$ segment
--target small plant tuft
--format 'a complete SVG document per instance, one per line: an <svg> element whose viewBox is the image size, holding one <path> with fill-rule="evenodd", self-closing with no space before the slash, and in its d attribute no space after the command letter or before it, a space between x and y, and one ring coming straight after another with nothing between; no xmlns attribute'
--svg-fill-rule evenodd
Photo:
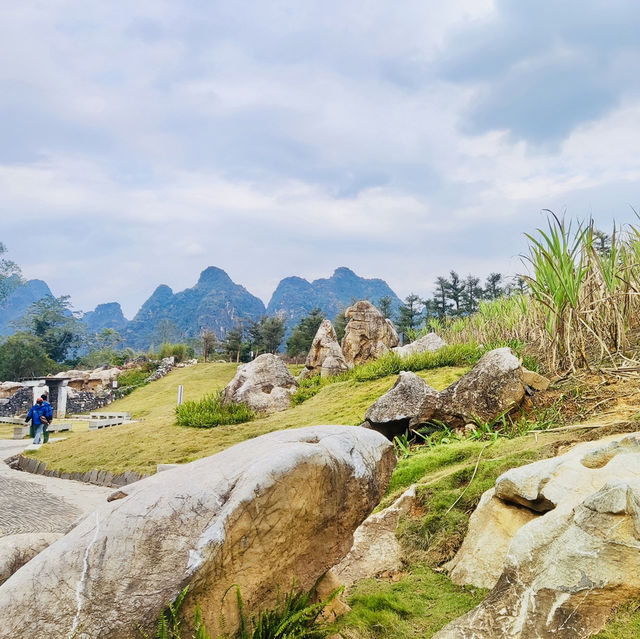
<svg viewBox="0 0 640 639"><path fill-rule="evenodd" d="M247 405L240 403L231 403L223 404L221 392L205 395L202 399L195 401L188 401L176 407L177 422L179 426L202 428L212 428L220 425L245 423L254 420L256 415Z"/></svg>

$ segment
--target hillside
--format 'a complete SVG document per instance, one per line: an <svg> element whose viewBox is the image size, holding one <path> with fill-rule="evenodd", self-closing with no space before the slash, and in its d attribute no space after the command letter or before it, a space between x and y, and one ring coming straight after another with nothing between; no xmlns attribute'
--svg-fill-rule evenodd
<svg viewBox="0 0 640 639"><path fill-rule="evenodd" d="M8 296L4 303L0 305L0 337L11 335L16 331L11 323L22 318L30 305L47 296L52 294L46 283L41 280L36 279L28 281L24 284L14 289Z"/></svg>

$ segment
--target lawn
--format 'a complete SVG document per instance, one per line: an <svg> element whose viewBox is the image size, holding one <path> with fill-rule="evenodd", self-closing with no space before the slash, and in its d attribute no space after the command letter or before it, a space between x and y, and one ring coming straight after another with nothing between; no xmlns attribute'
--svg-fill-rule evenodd
<svg viewBox="0 0 640 639"><path fill-rule="evenodd" d="M236 364L199 364L193 367L174 370L164 378L136 390L128 396L109 405L109 410L128 411L139 423L114 427L92 432L73 432L67 440L48 445L33 454L50 468L65 472L97 470L107 470L115 473L132 470L144 473L154 473L158 463L185 463L220 451L242 441L276 430L321 424L335 424L356 425L362 422L366 409L395 383L396 375L366 382L351 380L328 385L312 398L284 412L274 414L243 424L201 429L178 427L175 422L175 410L178 385L184 385L184 400L198 399L206 394L221 389L232 379L236 369ZM457 380L467 369L457 367L446 367L418 373L436 389L442 389Z"/></svg>

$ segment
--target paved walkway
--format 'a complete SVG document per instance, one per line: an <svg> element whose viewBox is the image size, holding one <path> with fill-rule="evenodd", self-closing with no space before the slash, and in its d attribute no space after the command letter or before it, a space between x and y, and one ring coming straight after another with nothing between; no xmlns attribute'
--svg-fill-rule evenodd
<svg viewBox="0 0 640 639"><path fill-rule="evenodd" d="M113 488L90 485L81 482L37 475L11 469L4 463L5 459L20 453L30 444L30 440L0 440L0 537L18 533L33 532L63 532L79 517L105 502L107 496L114 492Z"/></svg>

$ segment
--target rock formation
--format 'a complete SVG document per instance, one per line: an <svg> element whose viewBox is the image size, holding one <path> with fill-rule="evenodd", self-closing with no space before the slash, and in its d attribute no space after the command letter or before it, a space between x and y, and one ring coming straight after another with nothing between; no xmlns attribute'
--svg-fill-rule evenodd
<svg viewBox="0 0 640 639"><path fill-rule="evenodd" d="M278 587L287 590L295 577L298 587L306 589L347 554L353 543L353 533L378 502L385 489L396 461L391 444L378 433L357 427L319 426L270 433L237 445L218 454L144 479L121 489L115 499L89 514L69 533L34 558L0 586L0 614L3 636L42 638L61 637L124 639L137 633L138 624L149 633L166 602L174 600L187 584L192 585L182 610L191 619L195 602L199 602L210 635L219 636L221 613L226 621L225 630L232 635L238 624L234 583L239 586L247 612L274 605ZM37 601L38 615L32 612Z"/></svg>
<svg viewBox="0 0 640 639"><path fill-rule="evenodd" d="M402 550L396 535L396 531L400 517L408 513L415 502L415 484L402 494L392 505L377 513L370 515L354 533L354 542L353 546L345 558L329 572L348 588L358 581L385 573L390 573L400 570L402 566Z"/></svg>
<svg viewBox="0 0 640 639"><path fill-rule="evenodd" d="M518 359L509 348L501 348L486 353L470 372L441 392L436 391L415 374L401 372L393 388L375 402L365 413L365 420L368 426L390 437L405 431L408 426L414 428L426 423L442 422L451 427L461 428L477 419L488 421L494 420L502 414L520 405L526 393L533 392L532 385L538 388L546 388L549 383L546 378L522 368ZM525 377L531 384L525 383Z"/></svg>
<svg viewBox="0 0 640 639"><path fill-rule="evenodd" d="M337 375L348 370L347 364L337 339L332 323L326 319L321 323L315 336L305 362L305 367L301 374L301 378L319 374L323 377Z"/></svg>
<svg viewBox="0 0 640 639"><path fill-rule="evenodd" d="M414 354L425 352L434 352L447 345L445 341L435 333L432 332L406 345L393 348L393 352L402 357L407 357Z"/></svg>
<svg viewBox="0 0 640 639"><path fill-rule="evenodd" d="M280 358L272 354L263 354L247 364L239 366L236 374L232 380L225 388L222 394L224 403L244 403L253 410L260 413L266 413L285 410L290 406L292 395L299 385Z"/></svg>
<svg viewBox="0 0 640 639"><path fill-rule="evenodd" d="M495 489L485 494L472 518L464 544L449 566L454 582L496 587L479 607L449 625L433 638L442 639L472 637L479 639L508 638L587 638L602 628L612 610L640 592L640 482L637 471L640 460L640 433L578 445L564 455L511 470L498 477Z"/></svg>
<svg viewBox="0 0 640 639"><path fill-rule="evenodd" d="M379 357L385 354L398 344L399 338L390 320L384 318L382 314L371 302L365 300L355 303L344 312L348 320L341 346L346 361L349 366L361 364Z"/></svg>
<svg viewBox="0 0 640 639"><path fill-rule="evenodd" d="M63 533L47 532L41 533L22 533L0 537L0 586L14 573L39 553L61 537Z"/></svg>
<svg viewBox="0 0 640 639"><path fill-rule="evenodd" d="M425 382L422 378L412 372L403 372L399 375L393 387L368 408L365 414L365 425L380 432L390 439L405 432L409 426L410 420L416 416L428 395L437 398L439 393Z"/></svg>

